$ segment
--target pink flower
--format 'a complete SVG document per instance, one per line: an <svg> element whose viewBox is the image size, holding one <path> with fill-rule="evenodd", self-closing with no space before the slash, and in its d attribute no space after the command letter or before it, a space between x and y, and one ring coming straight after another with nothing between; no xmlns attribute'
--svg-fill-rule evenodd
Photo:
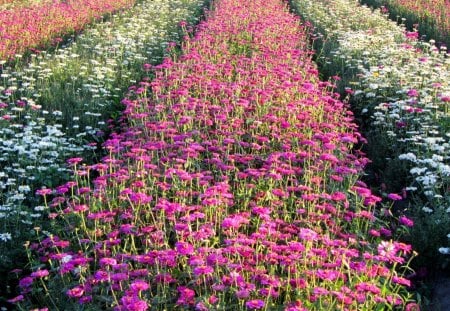
<svg viewBox="0 0 450 311"><path fill-rule="evenodd" d="M137 280L132 283L131 282L130 288L135 292L139 292L147 290L149 287L149 286L148 282L141 280Z"/></svg>
<svg viewBox="0 0 450 311"><path fill-rule="evenodd" d="M141 300L137 297L133 296L123 296L120 301L125 308L124 310L129 311L144 311L148 310L148 305L145 301Z"/></svg>
<svg viewBox="0 0 450 311"><path fill-rule="evenodd" d="M244 288L243 289L239 289L235 294L238 299L244 299L249 297L250 295L250 291L248 289Z"/></svg>
<svg viewBox="0 0 450 311"><path fill-rule="evenodd" d="M253 300L247 301L245 305L246 305L246 307L252 310L258 310L264 308L265 304L263 300L255 299Z"/></svg>
<svg viewBox="0 0 450 311"><path fill-rule="evenodd" d="M36 278L42 278L49 275L49 271L45 269L41 270L38 270L32 273L31 272L31 277Z"/></svg>
<svg viewBox="0 0 450 311"><path fill-rule="evenodd" d="M410 89L407 93L408 96L411 97L415 97L419 96L419 94L417 90L415 89Z"/></svg>
<svg viewBox="0 0 450 311"><path fill-rule="evenodd" d="M356 290L358 291L369 292L373 294L377 295L381 293L381 290L375 285L371 283L363 282L359 282L355 287Z"/></svg>
<svg viewBox="0 0 450 311"><path fill-rule="evenodd" d="M23 289L30 287L33 283L34 279L31 277L26 277L22 278L19 282L19 286Z"/></svg>
<svg viewBox="0 0 450 311"><path fill-rule="evenodd" d="M179 241L181 242L177 242L175 245L177 252L181 255L190 255L194 253L194 247L190 244L191 243Z"/></svg>
<svg viewBox="0 0 450 311"><path fill-rule="evenodd" d="M414 224L413 220L412 220L405 216L400 216L399 218L399 222L403 225L404 225L408 227L413 227L414 225Z"/></svg>
<svg viewBox="0 0 450 311"><path fill-rule="evenodd" d="M399 277L394 275L392 278L392 282L397 284L404 285L408 287L412 286L411 285L411 281L402 277Z"/></svg>
<svg viewBox="0 0 450 311"><path fill-rule="evenodd" d="M66 294L70 297L73 298L79 298L83 296L85 291L84 290L83 286L79 285L81 286L77 286L71 289L67 290Z"/></svg>
<svg viewBox="0 0 450 311"><path fill-rule="evenodd" d="M198 266L194 268L193 272L195 276L208 275L212 274L214 271L214 269L212 267L204 265L200 266Z"/></svg>
<svg viewBox="0 0 450 311"><path fill-rule="evenodd" d="M8 300L8 302L14 304L23 300L24 300L24 296L23 295L19 295L13 298Z"/></svg>
<svg viewBox="0 0 450 311"><path fill-rule="evenodd" d="M84 159L80 157L73 157L75 158L71 158L66 161L67 163L71 165L75 165L79 163Z"/></svg>
<svg viewBox="0 0 450 311"><path fill-rule="evenodd" d="M388 198L395 201L397 200L401 200L403 199L402 196L399 195L395 193L390 193L389 195L388 193Z"/></svg>
<svg viewBox="0 0 450 311"><path fill-rule="evenodd" d="M117 264L117 260L113 258L104 257L102 258L101 258L99 262L101 267L108 266L113 266Z"/></svg>
<svg viewBox="0 0 450 311"><path fill-rule="evenodd" d="M408 303L405 308L405 311L421 311L420 306L419 304L415 303Z"/></svg>
<svg viewBox="0 0 450 311"><path fill-rule="evenodd" d="M37 189L36 194L39 195L44 196L48 195L52 193L52 190L48 188L43 188L38 190Z"/></svg>
<svg viewBox="0 0 450 311"><path fill-rule="evenodd" d="M177 289L179 294L179 297L177 301L177 305L193 305L195 300L195 291L189 288L183 286L179 286Z"/></svg>

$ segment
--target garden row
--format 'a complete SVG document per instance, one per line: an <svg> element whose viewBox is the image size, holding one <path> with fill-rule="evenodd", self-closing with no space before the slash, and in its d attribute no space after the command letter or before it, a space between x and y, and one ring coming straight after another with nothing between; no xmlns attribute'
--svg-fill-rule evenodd
<svg viewBox="0 0 450 311"><path fill-rule="evenodd" d="M450 143L450 106L450 61L445 47L437 48L432 42L417 42L418 32L410 32L388 19L384 13L361 6L350 0L315 1L307 0L293 0L292 4L302 17L314 25L316 34L315 43L320 52L317 59L324 71L329 75L339 74L343 79L339 82L340 90L348 92L354 110L361 119L368 139L369 156L373 160L374 180L387 190L397 192L404 199L395 206L415 217L416 223L412 233L412 243L422 259L419 263L431 267L447 266L450 249L446 247L450 231Z"/></svg>
<svg viewBox="0 0 450 311"><path fill-rule="evenodd" d="M48 47L51 43L56 44L61 40L60 36L78 32L84 28L87 24L106 15L122 9L130 8L136 2L133 0L118 0L114 1L104 0L67 0L69 1L38 2L37 4L29 6L18 6L7 9L0 10L0 64L12 59L32 48L39 49L42 47Z"/></svg>
<svg viewBox="0 0 450 311"><path fill-rule="evenodd" d="M49 211L40 198L35 196L35 192L42 187L54 188L70 179L66 159L83 153L87 161L94 161L97 156L97 146L110 131L111 123L109 119L116 118L123 106L119 102L130 85L141 79L150 64L160 63L169 43L182 40L179 25L181 21L196 23L205 1L195 0L188 1L174 0L168 1L158 0L139 3L128 11L113 15L108 21L91 26L68 45L51 52L43 52L38 55L31 55L31 61L25 65L18 64L13 67L3 66L0 82L0 250L1 258L0 270L3 280L7 279L5 273L13 268L21 267L26 257L22 244L36 236L35 230L50 230L52 225L47 216ZM0 286L1 297L6 289L6 281ZM55 191L64 192L65 187L60 187Z"/></svg>
<svg viewBox="0 0 450 311"><path fill-rule="evenodd" d="M46 189L39 191L56 222L64 225L55 235L43 234L41 242L29 244L30 255L36 254L33 273L19 281L23 294L14 299L22 309L29 309L32 297L52 309L73 309L79 303L86 309L145 310L195 309L200 310L394 310L414 307L405 289L410 281L403 277L411 247L392 238L403 231L412 223L405 216L395 221L387 213L374 210L379 200L359 178L368 159L353 148L361 139L351 114L333 92L331 83L320 81L308 47L306 31L281 0L217 0L193 39L185 38L181 56L177 53L152 69L154 80L145 79L129 89L129 94L121 101L125 106L121 131L113 132L103 147L108 154L99 164L83 165L80 158L69 159L75 179L54 190Z"/></svg>
<svg viewBox="0 0 450 311"><path fill-rule="evenodd" d="M361 3L369 5L378 8L382 7L383 11L388 13L392 19L405 24L410 30L415 28L421 35L425 36L426 40L434 39L439 44L450 45L450 0L385 0L360 0Z"/></svg>
<svg viewBox="0 0 450 311"><path fill-rule="evenodd" d="M32 1L26 0L0 0L0 10L10 9L20 7L25 7L34 5L45 2L45 1L49 2L52 0L30 0Z"/></svg>

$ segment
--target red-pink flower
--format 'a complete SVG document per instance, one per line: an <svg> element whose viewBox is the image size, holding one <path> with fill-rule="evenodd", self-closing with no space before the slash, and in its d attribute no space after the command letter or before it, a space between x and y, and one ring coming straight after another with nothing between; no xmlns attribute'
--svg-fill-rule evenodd
<svg viewBox="0 0 450 311"><path fill-rule="evenodd" d="M388 193L388 198L395 201L397 200L401 200L403 199L402 196L399 195L395 193L390 193L389 195Z"/></svg>
<svg viewBox="0 0 450 311"><path fill-rule="evenodd" d="M258 310L264 308L265 304L263 300L255 299L251 300L250 300L245 303L246 307L252 310Z"/></svg>
<svg viewBox="0 0 450 311"><path fill-rule="evenodd" d="M73 298L79 298L83 296L85 291L84 290L83 286L79 285L81 286L77 286L71 289L67 290L66 294L70 297Z"/></svg>
<svg viewBox="0 0 450 311"><path fill-rule="evenodd" d="M135 280L130 284L130 288L135 292L139 292L147 290L150 286L149 286L148 282L141 280Z"/></svg>
<svg viewBox="0 0 450 311"><path fill-rule="evenodd" d="M413 220L412 220L405 216L400 216L399 218L399 222L403 225L404 225L408 227L413 227L414 225L414 224Z"/></svg>
<svg viewBox="0 0 450 311"><path fill-rule="evenodd" d="M46 269L40 269L42 270L38 270L32 273L31 272L31 277L36 278L41 278L45 277L49 275L49 271Z"/></svg>

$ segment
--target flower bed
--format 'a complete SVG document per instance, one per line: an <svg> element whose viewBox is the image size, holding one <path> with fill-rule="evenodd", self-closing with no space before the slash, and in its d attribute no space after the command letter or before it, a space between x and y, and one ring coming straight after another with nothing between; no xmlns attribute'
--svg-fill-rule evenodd
<svg viewBox="0 0 450 311"><path fill-rule="evenodd" d="M379 11L373 13L368 9L348 0L320 1L297 0L292 3L304 17L315 25L323 37L321 41L325 51L320 60L322 65L329 73L343 75L341 89L347 88L347 93L352 94L353 107L366 123L367 133L371 157L387 188L402 195L405 199L399 207L407 210L417 219L412 238L414 245L421 255L422 264L434 267L446 264L447 259L438 253L438 248L447 245L450 221L450 205L449 128L450 63L445 47L440 50L431 42L427 43L416 41L417 33L407 31L393 22L389 22ZM447 253L449 248L441 248L440 253ZM363 15L365 23L359 24Z"/></svg>
<svg viewBox="0 0 450 311"><path fill-rule="evenodd" d="M9 9L20 7L25 7L39 4L51 2L51 0L30 0L32 1L26 0L0 0L0 10L4 10Z"/></svg>
<svg viewBox="0 0 450 311"><path fill-rule="evenodd" d="M358 179L368 159L352 148L361 138L345 105L333 96L328 82L321 82L306 43L305 31L283 2L278 0L258 0L246 1L218 0L193 39L186 38L181 56L166 60L154 69L155 80L144 80L132 88L122 104L126 105L122 131L113 134L103 147L109 154L98 164L83 167L79 158L70 159L75 179L65 185L66 194L41 190L56 219L67 225L58 235L44 236L41 242L30 245L30 251L39 255L38 269L19 282L24 294L46 293L40 296L49 307L69 308L68 303L82 304L88 309L142 310L208 309L227 310L323 310L346 309L379 310L403 308L409 299L404 287L410 283L397 268L404 265L411 246L391 240L394 232L372 211L379 199ZM407 218L400 218L396 228L401 231L411 223ZM25 309L30 303L22 295L15 298Z"/></svg>
<svg viewBox="0 0 450 311"><path fill-rule="evenodd" d="M113 16L106 22L93 25L66 47L32 56L31 62L25 66L3 67L0 82L0 233L1 275L13 268L22 268L24 253L22 245L35 236L34 227L38 230L49 230L53 224L46 218L49 212L35 192L42 187L52 188L68 180L67 158L83 155L87 159L93 160L97 146L111 125L108 119L117 117L123 107L119 102L129 85L142 77L147 69L142 67L144 63L159 64L169 43L181 40L178 24L182 21L197 23L204 1L157 0L141 2L128 11ZM3 284L0 288L0 297L4 293Z"/></svg>
<svg viewBox="0 0 450 311"><path fill-rule="evenodd" d="M400 18L402 19L398 21L404 22L410 30L417 29L421 35L424 35L427 40L433 39L448 46L450 45L450 0L385 0L362 0L359 2L376 7L384 6L383 10L387 11L392 19L397 20Z"/></svg>
<svg viewBox="0 0 450 311"><path fill-rule="evenodd" d="M50 3L45 2L30 6L14 8L0 11L0 61L10 60L20 54L25 52L32 48L48 47L52 42L57 43L60 38L57 37L77 32L84 28L86 24L103 17L106 14L122 9L129 8L134 4L135 0L118 0L113 2L106 0L70 0L68 1L57 1Z"/></svg>

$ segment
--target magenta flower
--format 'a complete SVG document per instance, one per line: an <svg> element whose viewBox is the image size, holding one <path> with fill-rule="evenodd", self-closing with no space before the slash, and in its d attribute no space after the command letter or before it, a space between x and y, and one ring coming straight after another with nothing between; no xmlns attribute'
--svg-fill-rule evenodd
<svg viewBox="0 0 450 311"><path fill-rule="evenodd" d="M388 198L395 201L404 199L402 198L403 197L395 193L390 193L389 195L388 193Z"/></svg>
<svg viewBox="0 0 450 311"><path fill-rule="evenodd" d="M179 295L177 302L177 305L193 305L195 301L195 291L189 288L182 286L181 286L177 288Z"/></svg>
<svg viewBox="0 0 450 311"><path fill-rule="evenodd" d="M130 284L130 288L135 292L139 292L147 290L149 287L149 286L148 282L141 280L137 280Z"/></svg>
<svg viewBox="0 0 450 311"><path fill-rule="evenodd" d="M8 302L14 304L19 302L23 300L24 300L24 296L23 295L19 295L13 298L8 300Z"/></svg>
<svg viewBox="0 0 450 311"><path fill-rule="evenodd" d="M204 265L200 266L198 266L193 269L193 272L195 276L208 275L212 274L214 271L214 269L212 267Z"/></svg>
<svg viewBox="0 0 450 311"><path fill-rule="evenodd" d="M121 301L122 305L126 311L144 311L148 310L149 306L146 301L141 300L137 297L133 296L123 296L120 301Z"/></svg>
<svg viewBox="0 0 450 311"><path fill-rule="evenodd" d="M265 304L263 300L255 299L253 300L247 301L245 305L246 305L246 307L252 310L258 310L264 308Z"/></svg>
<svg viewBox="0 0 450 311"><path fill-rule="evenodd" d="M113 258L102 257L104 258L101 258L99 262L101 267L108 266L113 266L117 264L117 260Z"/></svg>
<svg viewBox="0 0 450 311"><path fill-rule="evenodd" d="M83 296L85 291L83 287L84 286L77 286L71 289L67 290L66 294L70 297L73 298L79 298Z"/></svg>
<svg viewBox="0 0 450 311"><path fill-rule="evenodd" d="M410 89L407 93L408 96L411 97L415 97L419 96L419 94L417 90L415 89Z"/></svg>
<svg viewBox="0 0 450 311"><path fill-rule="evenodd" d="M190 243L186 242L177 242L175 245L178 254L183 255L190 255L194 253L194 248Z"/></svg>
<svg viewBox="0 0 450 311"><path fill-rule="evenodd" d="M393 276L392 279L392 280L394 283L403 285L409 287L411 286L411 281L402 277L397 276Z"/></svg>
<svg viewBox="0 0 450 311"><path fill-rule="evenodd" d="M381 290L375 285L370 283L364 282L359 282L355 287L357 291L369 292L374 294L377 295L381 293Z"/></svg>
<svg viewBox="0 0 450 311"><path fill-rule="evenodd" d="M52 190L48 188L42 188L44 189L40 189L36 191L36 194L39 195L44 196L48 195L52 193Z"/></svg>
<svg viewBox="0 0 450 311"><path fill-rule="evenodd" d="M43 270L38 270L32 273L31 272L31 277L36 278L41 278L45 277L49 275L49 271L45 269L41 269Z"/></svg>
<svg viewBox="0 0 450 311"><path fill-rule="evenodd" d="M403 225L404 225L408 227L413 227L414 225L414 224L413 220L412 220L405 216L400 216L399 218L399 222Z"/></svg>
<svg viewBox="0 0 450 311"><path fill-rule="evenodd" d="M243 289L239 289L235 294L238 299L245 299L249 297L250 295L250 291L248 289L244 288Z"/></svg>
<svg viewBox="0 0 450 311"><path fill-rule="evenodd" d="M80 157L73 157L75 158L71 158L66 161L69 165L75 165L79 163L84 159Z"/></svg>
<svg viewBox="0 0 450 311"><path fill-rule="evenodd" d="M421 311L420 305L416 303L408 303L405 308L405 311Z"/></svg>
<svg viewBox="0 0 450 311"><path fill-rule="evenodd" d="M33 284L34 278L30 277L26 277L22 278L19 282L19 286L23 289L25 289L29 287Z"/></svg>

